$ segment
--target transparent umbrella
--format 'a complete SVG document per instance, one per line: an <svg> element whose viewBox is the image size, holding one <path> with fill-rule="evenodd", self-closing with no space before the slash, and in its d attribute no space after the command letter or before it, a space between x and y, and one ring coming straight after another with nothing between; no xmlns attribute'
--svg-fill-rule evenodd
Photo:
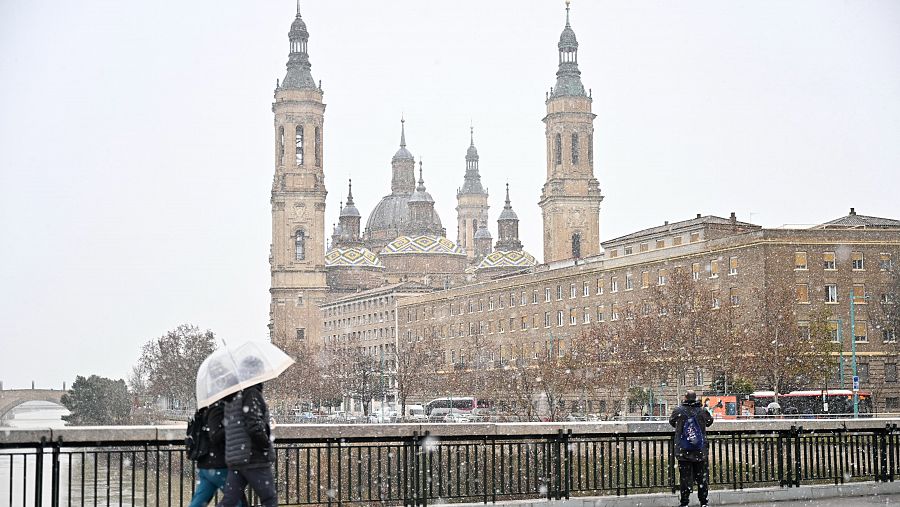
<svg viewBox="0 0 900 507"><path fill-rule="evenodd" d="M196 395L198 408L207 406L231 394L261 382L274 379L294 363L293 359L272 343L260 341L249 341L236 345L228 345L215 351L203 361L198 370L196 382Z"/></svg>

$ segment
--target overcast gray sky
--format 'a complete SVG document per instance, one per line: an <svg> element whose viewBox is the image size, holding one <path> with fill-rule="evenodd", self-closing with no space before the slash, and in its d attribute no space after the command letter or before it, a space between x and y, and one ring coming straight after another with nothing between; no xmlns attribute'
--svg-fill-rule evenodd
<svg viewBox="0 0 900 507"><path fill-rule="evenodd" d="M293 1L0 1L0 378L6 387L58 385L80 373L126 377L144 341L188 321L228 339L265 337L268 314L269 194L274 162L271 105L276 79L284 76ZM699 213L737 216L767 226L819 223L845 214L852 205L862 214L900 218L897 194L900 160L900 1L822 0L780 2L575 0L571 8L583 81L594 92L595 172L605 196L601 212L602 240ZM541 258L539 195L545 173L544 94L555 81L558 36L564 24L563 0L351 1L303 1L314 78L322 80L326 104L325 162L329 223L334 222L350 176L354 177L356 203L365 217L390 187L390 159L399 144L399 115L405 113L409 151L423 158L426 183L451 238L455 239L455 189L462 184L470 121L474 122L482 177L491 194L491 230L503 204L502 186L508 180L526 249Z"/></svg>

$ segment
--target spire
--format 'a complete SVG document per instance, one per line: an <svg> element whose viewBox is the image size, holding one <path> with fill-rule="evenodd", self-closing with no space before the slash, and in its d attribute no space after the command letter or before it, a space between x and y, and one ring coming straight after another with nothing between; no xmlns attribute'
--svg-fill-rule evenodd
<svg viewBox="0 0 900 507"><path fill-rule="evenodd" d="M286 75L279 89L321 89L316 84L310 72L311 66L307 49L309 33L300 13L298 0L296 17L292 24L289 32L290 50Z"/></svg>
<svg viewBox="0 0 900 507"><path fill-rule="evenodd" d="M405 120L403 116L401 116L401 128L400 147L394 155L392 160L395 161L401 160L408 161L413 161L414 165L414 158L412 154L406 149L405 126Z"/></svg>
<svg viewBox="0 0 900 507"><path fill-rule="evenodd" d="M353 200L352 191L352 179L348 179L348 194L346 204L341 203L340 208L340 218L349 217L362 217L358 209L355 205Z"/></svg>
<svg viewBox="0 0 900 507"><path fill-rule="evenodd" d="M464 184L462 188L459 192L461 194L487 194L481 183L479 171L479 157L477 149L474 144L474 126L470 126L470 145L467 150L465 158L466 162L466 168Z"/></svg>
<svg viewBox="0 0 900 507"><path fill-rule="evenodd" d="M401 137L400 146L404 148L406 147L405 132L405 120L402 114L401 117Z"/></svg>
<svg viewBox="0 0 900 507"><path fill-rule="evenodd" d="M418 191L425 191L423 176L422 159L420 156L419 165L419 174L418 185L416 189Z"/></svg>
<svg viewBox="0 0 900 507"><path fill-rule="evenodd" d="M518 221L518 217L512 208L511 203L509 191L509 185L510 184L506 183L506 198L504 207L498 220L514 220Z"/></svg>
<svg viewBox="0 0 900 507"><path fill-rule="evenodd" d="M352 179L348 179L348 191L347 204L348 206L352 206L354 204L353 200L352 191Z"/></svg>
<svg viewBox="0 0 900 507"><path fill-rule="evenodd" d="M587 96L580 78L580 73L577 62L577 56L578 42L570 23L570 2L566 1L566 24L560 36L558 45L559 55L559 64L556 85L551 91L550 98L562 96Z"/></svg>

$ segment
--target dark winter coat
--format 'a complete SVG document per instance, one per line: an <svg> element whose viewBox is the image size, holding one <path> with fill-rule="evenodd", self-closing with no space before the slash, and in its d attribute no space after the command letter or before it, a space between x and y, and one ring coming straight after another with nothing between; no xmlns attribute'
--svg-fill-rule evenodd
<svg viewBox="0 0 900 507"><path fill-rule="evenodd" d="M704 410L700 402L684 402L674 410L668 422L675 428L675 456L677 460L682 461L702 462L708 460L708 450L709 444L706 438L706 428L713 424L713 418L705 408ZM702 450L698 451L685 451L680 448L679 441L679 437L686 421L691 415L695 416L703 434L706 442Z"/></svg>
<svg viewBox="0 0 900 507"><path fill-rule="evenodd" d="M210 442L208 454L197 459L197 467L205 469L222 469L227 468L225 457L224 402L225 401L217 401L206 410L206 424L205 429L208 433Z"/></svg>
<svg viewBox="0 0 900 507"><path fill-rule="evenodd" d="M275 460L274 448L270 439L269 414L262 392L262 384L257 384L242 391L225 404L225 459L229 468L248 468L268 466Z"/></svg>

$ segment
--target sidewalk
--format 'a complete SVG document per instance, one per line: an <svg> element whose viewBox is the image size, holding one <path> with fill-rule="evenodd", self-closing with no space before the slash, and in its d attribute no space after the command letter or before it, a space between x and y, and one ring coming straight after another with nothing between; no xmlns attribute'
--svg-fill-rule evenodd
<svg viewBox="0 0 900 507"><path fill-rule="evenodd" d="M795 506L814 507L842 507L884 505L900 506L900 482L877 483L873 482L859 482L840 486L828 485L803 486L798 488L759 488L740 490L713 490L708 497L710 506L735 505L758 507L791 507ZM505 505L519 507L673 507L678 505L678 495L671 493L658 493L656 494L632 495L620 497L595 497L573 498L566 500L533 500L498 502L494 505ZM691 498L691 506L699 505L695 492ZM457 505L483 505L474 503Z"/></svg>

